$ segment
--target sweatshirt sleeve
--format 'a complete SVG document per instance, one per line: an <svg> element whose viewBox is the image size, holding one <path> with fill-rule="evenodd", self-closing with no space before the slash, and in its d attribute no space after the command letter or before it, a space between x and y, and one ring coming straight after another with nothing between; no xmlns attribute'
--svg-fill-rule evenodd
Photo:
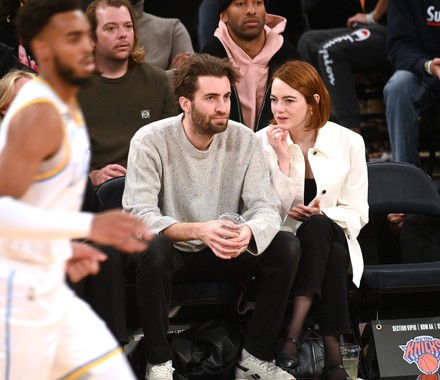
<svg viewBox="0 0 440 380"><path fill-rule="evenodd" d="M11 238L20 239L36 239L40 240L65 239L76 239L87 238L92 224L93 214L89 213L53 211L48 211L31 206L21 202L12 197L0 197L0 235Z"/></svg>
<svg viewBox="0 0 440 380"><path fill-rule="evenodd" d="M256 245L257 253L260 254L267 248L281 227L281 218L279 212L280 206L280 202L276 193L271 183L269 170L266 158L264 156L256 137L254 135L254 148L251 155L243 184L242 194L243 206L243 211L242 213L247 225L251 228Z"/></svg>
<svg viewBox="0 0 440 380"><path fill-rule="evenodd" d="M162 181L161 177L162 169L162 161L158 152L148 144L144 143L142 138L137 133L131 141L128 158L127 171L122 203L125 210L141 218L150 226L151 232L156 234L179 221L169 216L163 216L159 207L159 195L162 190Z"/></svg>
<svg viewBox="0 0 440 380"><path fill-rule="evenodd" d="M393 67L398 70L408 70L420 76L426 74L423 66L425 61L432 58L423 52L419 34L417 22L414 18L417 17L412 10L410 1L390 0L388 7L388 20L387 41L388 57Z"/></svg>

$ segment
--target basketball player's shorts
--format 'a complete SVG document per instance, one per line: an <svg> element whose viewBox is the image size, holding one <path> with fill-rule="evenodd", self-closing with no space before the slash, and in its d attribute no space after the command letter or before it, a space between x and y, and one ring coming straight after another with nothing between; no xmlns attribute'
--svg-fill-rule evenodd
<svg viewBox="0 0 440 380"><path fill-rule="evenodd" d="M64 270L48 273L34 266L17 266L5 268L5 261L0 260L0 379L9 380L95 379L118 380L135 379L124 354L102 320L100 320L87 304L74 295L64 281Z"/></svg>

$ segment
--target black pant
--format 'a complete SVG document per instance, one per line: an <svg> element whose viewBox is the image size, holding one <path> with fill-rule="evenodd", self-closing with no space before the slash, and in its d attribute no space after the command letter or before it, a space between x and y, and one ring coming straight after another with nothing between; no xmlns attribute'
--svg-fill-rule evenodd
<svg viewBox="0 0 440 380"><path fill-rule="evenodd" d="M319 325L323 335L350 332L350 324L347 297L347 274L349 263L349 256L346 238L342 229L330 219L323 215L313 215L298 228L297 235L301 243L302 256L299 264L298 273L293 286L293 296L308 293L312 293L318 296L319 308Z"/></svg>
<svg viewBox="0 0 440 380"><path fill-rule="evenodd" d="M297 271L300 254L300 246L296 236L287 232L279 232L263 254L255 256L245 252L237 258L228 260L220 259L208 248L194 254L177 250L169 239L161 235L155 238L146 252L137 256L137 295L142 327L145 338L146 361L155 364L171 360L172 353L167 340L169 306L172 295L172 284L187 281L209 280L234 282L256 276L258 281L258 291L252 320L247 330L244 346L250 353L263 360L272 360L275 355L275 348L291 287Z"/></svg>
<svg viewBox="0 0 440 380"><path fill-rule="evenodd" d="M319 71L330 94L334 114L341 125L351 128L361 126L360 112L353 74L353 72L373 70L387 68L389 64L386 52L386 27L380 24L373 25L363 26L356 29L342 28L309 31L303 34L298 42L298 50L305 61L309 62Z"/></svg>

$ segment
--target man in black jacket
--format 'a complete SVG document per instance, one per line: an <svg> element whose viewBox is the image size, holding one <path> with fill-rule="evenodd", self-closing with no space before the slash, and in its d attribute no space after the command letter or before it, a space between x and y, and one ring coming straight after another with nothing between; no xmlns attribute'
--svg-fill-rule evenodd
<svg viewBox="0 0 440 380"><path fill-rule="evenodd" d="M213 38L202 48L202 52L221 57L228 57L240 70L242 78L235 86L231 99L231 110L230 119L241 122L255 131L267 126L272 116L270 108L270 81L272 72L285 61L300 59L300 55L294 46L284 39L281 33L285 30L286 19L280 16L267 14L264 1L245 0L240 2L229 0L218 0L218 8L220 16L219 26L215 32Z"/></svg>

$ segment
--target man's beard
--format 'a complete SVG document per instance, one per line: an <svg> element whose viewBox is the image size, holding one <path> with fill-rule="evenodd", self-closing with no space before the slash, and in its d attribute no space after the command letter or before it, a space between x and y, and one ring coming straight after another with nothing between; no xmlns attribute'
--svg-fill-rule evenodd
<svg viewBox="0 0 440 380"><path fill-rule="evenodd" d="M68 66L61 62L59 58L55 55L54 60L55 68L59 76L67 83L74 86L83 87L90 85L92 82L92 75L82 76L77 76L72 68Z"/></svg>
<svg viewBox="0 0 440 380"><path fill-rule="evenodd" d="M196 132L201 135L209 136L213 136L218 133L224 132L228 125L228 120L229 114L218 114L218 116L225 116L225 122L218 122L220 121L213 122L206 113L199 111L193 101L191 109L191 116L193 127Z"/></svg>

